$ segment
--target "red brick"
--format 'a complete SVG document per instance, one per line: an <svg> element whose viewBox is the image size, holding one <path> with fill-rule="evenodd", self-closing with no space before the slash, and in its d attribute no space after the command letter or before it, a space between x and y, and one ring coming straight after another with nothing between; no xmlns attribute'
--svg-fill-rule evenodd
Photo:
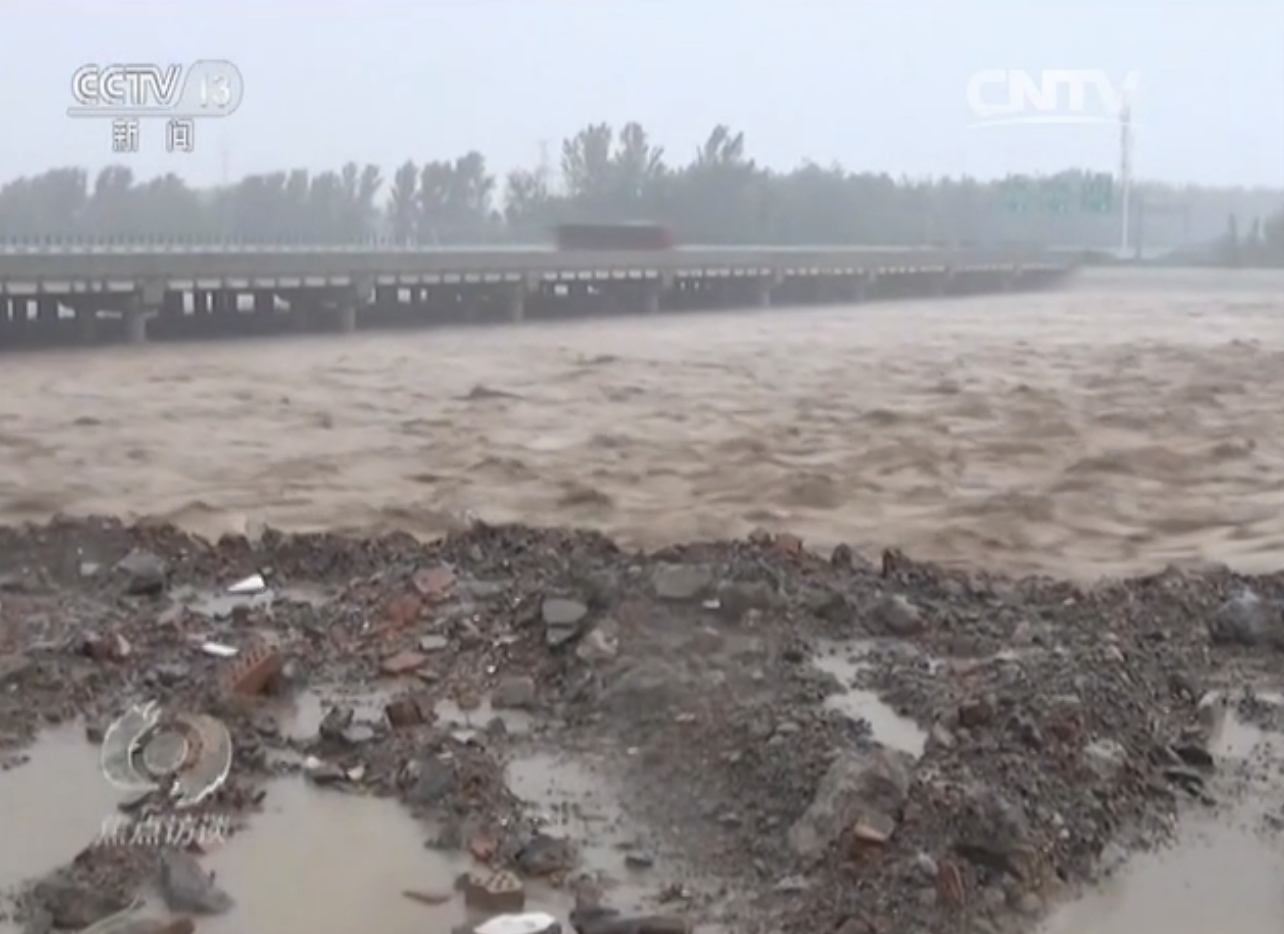
<svg viewBox="0 0 1284 934"><path fill-rule="evenodd" d="M445 564L434 567L421 569L414 574L412 579L415 588L421 596L428 600L436 602L446 598L452 592L456 582L455 574Z"/></svg>
<svg viewBox="0 0 1284 934"><path fill-rule="evenodd" d="M384 660L381 666L383 672L388 675L395 676L410 674L422 668L429 660L427 656L421 653L409 650L404 650Z"/></svg>
<svg viewBox="0 0 1284 934"><path fill-rule="evenodd" d="M256 695L262 693L284 668L284 657L274 648L261 642L252 646L234 659L224 675L225 687L229 692L244 695Z"/></svg>
<svg viewBox="0 0 1284 934"><path fill-rule="evenodd" d="M387 626L391 629L401 629L409 627L418 619L422 606L420 599L413 594L406 593L391 601L387 608L388 621Z"/></svg>
<svg viewBox="0 0 1284 934"><path fill-rule="evenodd" d="M392 701L385 708L385 713L391 726L398 728L415 726L425 723L427 719L423 706L416 697L403 697Z"/></svg>
<svg viewBox="0 0 1284 934"><path fill-rule="evenodd" d="M525 893L523 884L516 876L507 872L498 872L484 878L471 873L464 881L464 894L466 907L493 914L519 912L525 908Z"/></svg>
<svg viewBox="0 0 1284 934"><path fill-rule="evenodd" d="M790 533L780 533L775 538L773 543L775 550L784 555L789 556L795 556L801 553L803 549L803 542L801 538Z"/></svg>
<svg viewBox="0 0 1284 934"><path fill-rule="evenodd" d="M947 906L955 909L962 908L967 902L967 895L961 871L955 862L947 857L938 862L938 869L936 877L936 889L941 902Z"/></svg>

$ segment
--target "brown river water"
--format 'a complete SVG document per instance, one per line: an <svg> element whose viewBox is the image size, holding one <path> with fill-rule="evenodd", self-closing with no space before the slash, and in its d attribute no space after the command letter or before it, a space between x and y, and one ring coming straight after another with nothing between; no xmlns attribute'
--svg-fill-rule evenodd
<svg viewBox="0 0 1284 934"><path fill-rule="evenodd" d="M3 358L7 392L0 396L0 521L40 520L58 511L166 518L208 536L272 525L293 529L406 529L426 537L479 518L596 526L637 545L742 534L757 526L795 531L816 545L900 546L916 555L975 567L1093 577L1211 560L1255 571L1284 566L1284 274L1114 271L1088 273L1065 292L804 310L778 310L264 342L152 347ZM201 928L215 934L240 928L348 934L375 918L385 931L447 930L461 919L397 897L400 888L447 889L458 867L421 847L422 833L391 804L323 795L300 785L280 785L260 830L215 851L209 860L243 907ZM1242 934L1279 930L1284 918L1282 858L1239 825L1191 825L1186 846L1138 861L1122 878L1054 917L1048 934L1110 934L1150 929L1205 934L1235 911ZM28 766L0 775L0 823L25 844L0 862L0 888L52 867L91 840L116 798L97 774L95 751L74 729L43 739ZM540 805L585 801L601 789L553 762L531 762L521 771ZM899 722L868 697L861 713L890 730ZM304 898L280 879L308 879ZM535 902L552 909L566 906L551 893Z"/></svg>
<svg viewBox="0 0 1284 934"><path fill-rule="evenodd" d="M386 333L294 340L154 347L5 358L6 392L0 398L0 520L39 520L57 511L161 517L210 535L274 525L294 529L403 529L431 537L468 518L596 526L637 545L744 534L756 526L793 530L819 547L845 541L871 549L897 545L918 556L971 565L1091 578L1208 559L1252 570L1284 565L1284 274L1221 271L1096 271L1060 293L843 307L606 320L507 328Z"/></svg>

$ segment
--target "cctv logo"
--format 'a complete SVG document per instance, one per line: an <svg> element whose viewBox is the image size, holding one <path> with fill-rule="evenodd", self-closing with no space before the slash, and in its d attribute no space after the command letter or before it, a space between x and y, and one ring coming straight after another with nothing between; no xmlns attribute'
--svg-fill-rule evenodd
<svg viewBox="0 0 1284 934"><path fill-rule="evenodd" d="M198 804L217 791L227 779L232 759L232 741L226 726L210 716L181 714L166 719L155 700L144 704L132 706L109 726L103 741L100 760L103 773L109 782L120 789L136 794L166 789L174 808L186 808Z"/></svg>

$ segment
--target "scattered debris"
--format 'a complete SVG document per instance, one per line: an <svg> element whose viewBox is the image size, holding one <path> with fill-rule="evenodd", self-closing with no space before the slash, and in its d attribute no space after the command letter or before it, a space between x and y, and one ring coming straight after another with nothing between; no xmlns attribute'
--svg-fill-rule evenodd
<svg viewBox="0 0 1284 934"><path fill-rule="evenodd" d="M1222 569L1084 585L948 571L890 552L877 564L841 547L821 558L788 533L670 548L654 555L627 553L596 533L481 525L426 545L398 535L366 541L267 532L255 543L229 538L212 545L164 527L129 529L108 520L61 520L40 529L0 529L0 564L61 582L47 593L23 591L0 604L0 751L4 769L23 770L23 751L48 724L81 720L95 743L129 704L153 698L175 723L197 724L170 753L184 761L174 789L215 750L234 747L217 793L194 806L232 816L252 834L268 784L291 774L308 793L346 801L395 796L434 829L430 845L469 870L450 894L426 879L404 892L432 929L435 909L455 900L491 917L467 929L478 934L560 933L563 917L578 934L687 934L694 920L713 918L730 930L837 931L1033 930L1060 892L1087 885L1116 870L1131 851L1167 840L1182 809L1227 807L1256 773L1230 762L1234 729L1284 730L1276 649L1284 649L1284 578L1242 578ZM191 934L190 916L242 911L202 864L203 844L154 851L92 845L61 870L26 887L13 913L76 931L114 917L156 878L175 921L129 917L149 933ZM239 601L234 613L200 613L179 592L253 595L267 591L294 588L334 595L323 600ZM530 757L554 749L574 758L580 771L564 775ZM156 791L128 804L147 819L174 799ZM532 777L569 782L566 798L554 806ZM85 571L81 541L92 535L103 570ZM216 584L249 566L265 569L225 588ZM110 764L122 771L136 751L126 742ZM622 891L639 893L635 904L603 905ZM610 816L593 811L609 787ZM235 837L209 861L236 854ZM890 734L907 723L913 744ZM226 740L199 725L223 723Z"/></svg>

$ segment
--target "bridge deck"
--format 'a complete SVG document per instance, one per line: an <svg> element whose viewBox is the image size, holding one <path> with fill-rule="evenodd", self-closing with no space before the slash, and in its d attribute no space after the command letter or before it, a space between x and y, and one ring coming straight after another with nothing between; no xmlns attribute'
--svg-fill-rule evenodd
<svg viewBox="0 0 1284 934"><path fill-rule="evenodd" d="M792 277L917 274L939 272L1070 269L1076 263L1071 255L1037 250L997 249L989 250L877 247L693 247L661 252L633 251L594 251L566 252L543 248L444 248L126 244L100 245L50 244L13 245L0 245L0 295L131 289L145 283L158 288L284 287L341 285L352 279L369 279L384 285L452 281L452 277L481 282L641 278L755 276Z"/></svg>

